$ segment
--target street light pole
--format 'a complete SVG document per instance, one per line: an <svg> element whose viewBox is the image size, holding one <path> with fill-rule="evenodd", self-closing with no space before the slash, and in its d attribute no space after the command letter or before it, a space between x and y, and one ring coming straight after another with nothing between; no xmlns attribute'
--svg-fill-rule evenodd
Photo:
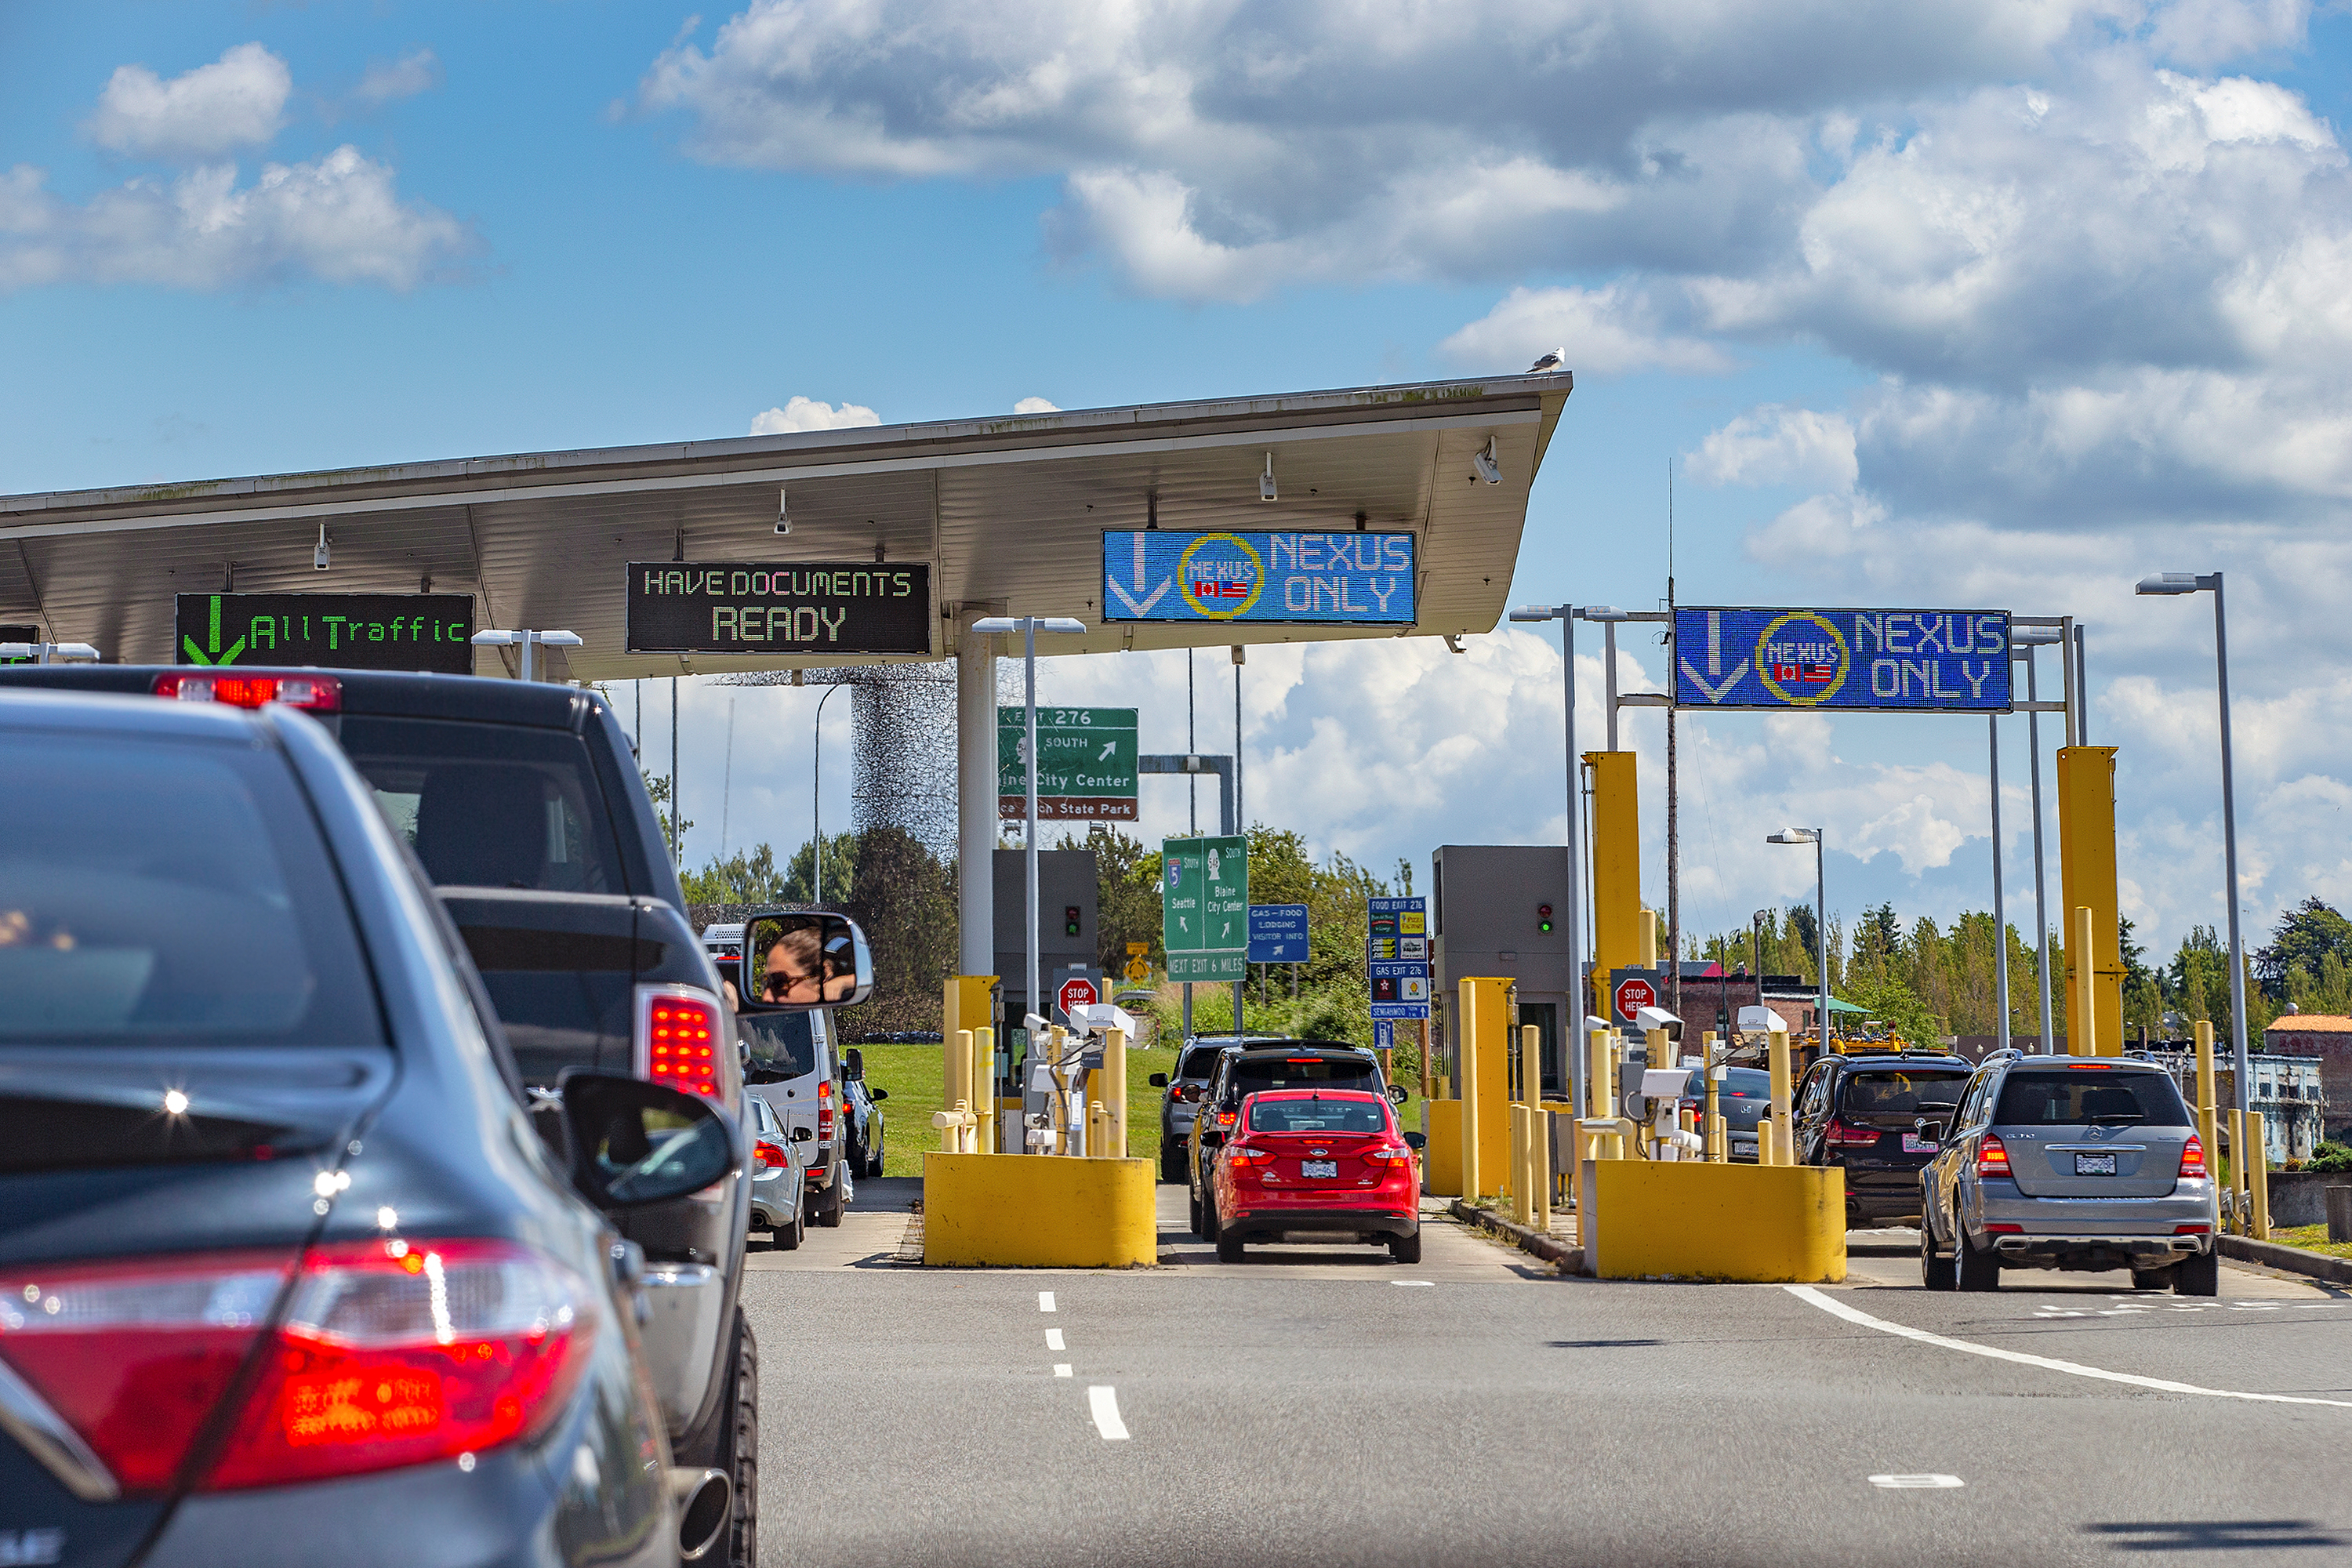
<svg viewBox="0 0 2352 1568"><path fill-rule="evenodd" d="M823 710L832 696L843 689L835 683L820 699L815 717L813 774L813 903L822 908L822 873L823 838L821 826L821 757Z"/></svg>
<svg viewBox="0 0 2352 1568"><path fill-rule="evenodd" d="M2137 595L2152 596L2174 596L2209 590L2213 595L2216 629L2217 694L2219 701L2226 890L2230 956L2230 984L2236 1110L2249 1110L2250 1069L2237 850L2235 837L2232 743L2227 669L2226 632L2222 573L2207 574L2168 573L2144 577L2135 585Z"/></svg>
<svg viewBox="0 0 2352 1568"><path fill-rule="evenodd" d="M1830 1050L1830 989L1828 971L1825 886L1825 828L1818 826L1810 828L1790 827L1768 837L1767 842L1779 845L1812 844L1816 849L1817 882L1816 934L1818 978L1817 1004L1820 1044L1823 1056Z"/></svg>

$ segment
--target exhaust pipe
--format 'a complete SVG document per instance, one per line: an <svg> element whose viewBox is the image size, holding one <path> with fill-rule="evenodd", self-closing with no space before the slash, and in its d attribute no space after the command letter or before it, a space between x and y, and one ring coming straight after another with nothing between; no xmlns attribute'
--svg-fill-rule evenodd
<svg viewBox="0 0 2352 1568"><path fill-rule="evenodd" d="M672 1468L667 1473L667 1485L678 1522L678 1544L681 1562L697 1562L722 1540L731 1521L733 1499L731 1483L726 1472L714 1468Z"/></svg>

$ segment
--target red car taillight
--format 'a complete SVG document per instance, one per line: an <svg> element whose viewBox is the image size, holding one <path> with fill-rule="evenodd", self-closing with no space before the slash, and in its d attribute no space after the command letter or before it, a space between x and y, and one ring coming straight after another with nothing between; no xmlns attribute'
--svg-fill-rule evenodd
<svg viewBox="0 0 2352 1568"><path fill-rule="evenodd" d="M151 689L154 695L181 700L215 701L249 709L277 703L312 711L339 711L341 704L341 682L336 677L307 674L280 676L173 671L157 676Z"/></svg>
<svg viewBox="0 0 2352 1568"><path fill-rule="evenodd" d="M1228 1163L1234 1167L1270 1164L1275 1157L1271 1152L1253 1147L1238 1146L1229 1151Z"/></svg>
<svg viewBox="0 0 2352 1568"><path fill-rule="evenodd" d="M2200 1139L2193 1132L2183 1146L2179 1172L2179 1178L2204 1178L2209 1174Z"/></svg>
<svg viewBox="0 0 2352 1568"><path fill-rule="evenodd" d="M761 1169L785 1168L789 1163L787 1152L782 1145L772 1141L761 1140L754 1144L755 1163Z"/></svg>
<svg viewBox="0 0 2352 1568"><path fill-rule="evenodd" d="M1978 1177L1993 1176L2008 1177L2012 1173L2004 1143L1997 1134L1988 1132L1980 1139L1977 1154L1975 1171Z"/></svg>
<svg viewBox="0 0 2352 1568"><path fill-rule="evenodd" d="M1220 1129L1230 1129L1237 1120L1237 1111L1219 1111L1215 1117Z"/></svg>
<svg viewBox="0 0 2352 1568"><path fill-rule="evenodd" d="M1411 1164L1413 1159L1413 1152L1408 1147L1376 1147L1366 1152L1363 1157L1368 1163L1392 1166Z"/></svg>
<svg viewBox="0 0 2352 1568"><path fill-rule="evenodd" d="M1852 1147L1874 1146L1880 1141L1881 1133L1875 1129L1850 1127L1833 1119L1825 1129L1826 1142L1832 1146Z"/></svg>
<svg viewBox="0 0 2352 1568"><path fill-rule="evenodd" d="M723 1037L717 1003L699 992L650 988L640 993L637 1017L638 1055L645 1078L688 1092L719 1099L721 1091L719 1068Z"/></svg>
<svg viewBox="0 0 2352 1568"><path fill-rule="evenodd" d="M318 1247L304 1261L283 1328L273 1338L227 1441L199 1490L271 1486L394 1468L484 1449L533 1432L560 1407L583 1370L595 1323L590 1298L568 1271L522 1248L497 1241L412 1242L398 1239ZM248 1254L15 1271L0 1282L0 1355L71 1425L129 1494L166 1489L247 1352L287 1277L287 1267Z"/></svg>
<svg viewBox="0 0 2352 1568"><path fill-rule="evenodd" d="M820 1140L830 1139L833 1134L835 1110L834 1100L834 1086L830 1079L823 1079L818 1086L817 1133Z"/></svg>

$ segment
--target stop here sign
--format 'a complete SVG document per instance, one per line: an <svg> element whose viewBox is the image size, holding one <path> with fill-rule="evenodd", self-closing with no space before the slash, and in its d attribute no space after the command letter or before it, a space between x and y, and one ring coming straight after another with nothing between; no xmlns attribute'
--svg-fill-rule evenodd
<svg viewBox="0 0 2352 1568"><path fill-rule="evenodd" d="M1062 984L1057 993L1057 1003L1066 1019L1069 1017L1076 1007L1094 1004L1099 999L1097 989L1092 981L1082 977L1072 977Z"/></svg>
<svg viewBox="0 0 2352 1568"><path fill-rule="evenodd" d="M1654 1006L1657 1000L1655 989L1649 980L1633 976L1619 983L1612 993L1619 1018L1631 1022L1641 1009Z"/></svg>

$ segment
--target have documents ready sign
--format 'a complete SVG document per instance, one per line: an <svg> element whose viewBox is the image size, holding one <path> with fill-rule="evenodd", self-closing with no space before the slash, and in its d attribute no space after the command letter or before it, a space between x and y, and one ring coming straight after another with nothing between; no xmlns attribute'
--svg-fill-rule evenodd
<svg viewBox="0 0 2352 1568"><path fill-rule="evenodd" d="M1039 820L1138 819L1138 709L1043 707L1036 709L1039 757L1037 785ZM998 714L999 817L1020 821L1026 816L1025 707L1000 707Z"/></svg>
<svg viewBox="0 0 2352 1568"><path fill-rule="evenodd" d="M1238 836L1163 841L1163 938L1170 981L1241 980L1246 977L1249 959L1249 922L1245 840Z"/></svg>
<svg viewBox="0 0 2352 1568"><path fill-rule="evenodd" d="M628 652L776 655L806 654L927 655L931 652L932 610L928 563L629 563L625 592Z"/></svg>

